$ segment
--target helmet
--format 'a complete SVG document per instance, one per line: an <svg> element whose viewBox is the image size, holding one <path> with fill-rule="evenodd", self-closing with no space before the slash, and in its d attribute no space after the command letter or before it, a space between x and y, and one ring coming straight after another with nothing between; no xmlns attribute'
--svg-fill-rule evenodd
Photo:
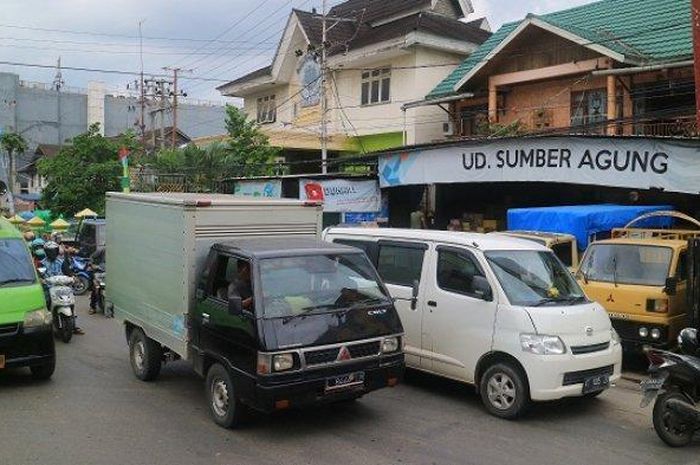
<svg viewBox="0 0 700 465"><path fill-rule="evenodd" d="M54 260L58 257L59 253L59 245L53 241L49 241L44 244L43 248L46 254L46 257L50 260Z"/></svg>
<svg viewBox="0 0 700 465"><path fill-rule="evenodd" d="M698 343L697 330L694 328L684 328L680 333L678 337L678 342L682 352L687 355L696 355L699 348L700 348Z"/></svg>
<svg viewBox="0 0 700 465"><path fill-rule="evenodd" d="M23 234L23 236L25 241L29 243L33 242L34 241L36 237L34 233L32 231L28 231Z"/></svg>

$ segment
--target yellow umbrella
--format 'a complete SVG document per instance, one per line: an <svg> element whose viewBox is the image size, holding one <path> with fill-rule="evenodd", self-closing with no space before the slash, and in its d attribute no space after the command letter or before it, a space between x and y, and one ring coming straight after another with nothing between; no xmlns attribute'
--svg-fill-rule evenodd
<svg viewBox="0 0 700 465"><path fill-rule="evenodd" d="M43 228L46 224L44 220L37 216L35 216L30 220L26 222L27 225L31 227L31 229L36 230Z"/></svg>
<svg viewBox="0 0 700 465"><path fill-rule="evenodd" d="M70 223L69 223L61 218L59 218L50 224L50 227L55 231L65 231L70 227Z"/></svg>
<svg viewBox="0 0 700 465"><path fill-rule="evenodd" d="M88 208L85 209L75 214L75 218L80 218L78 219L89 217L96 217L99 215L96 213Z"/></svg>
<svg viewBox="0 0 700 465"><path fill-rule="evenodd" d="M20 215L15 215L15 216L10 218L9 220L13 225L17 226L26 222L25 221L22 217L18 216Z"/></svg>

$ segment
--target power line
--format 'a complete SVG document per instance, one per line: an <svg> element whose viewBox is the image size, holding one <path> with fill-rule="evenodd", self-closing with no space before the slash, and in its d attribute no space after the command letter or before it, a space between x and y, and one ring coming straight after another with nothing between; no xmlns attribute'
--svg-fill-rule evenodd
<svg viewBox="0 0 700 465"><path fill-rule="evenodd" d="M138 55L142 52L138 50L116 50L94 49L72 49L68 48L46 47L26 45L20 45L0 44L0 47L6 48L38 50L53 51L69 53L88 53L115 54ZM192 52L154 52L144 51L143 55L166 56L176 56L180 55L184 56L188 56L192 55ZM233 50L238 50L251 51L250 47L245 49L230 49Z"/></svg>

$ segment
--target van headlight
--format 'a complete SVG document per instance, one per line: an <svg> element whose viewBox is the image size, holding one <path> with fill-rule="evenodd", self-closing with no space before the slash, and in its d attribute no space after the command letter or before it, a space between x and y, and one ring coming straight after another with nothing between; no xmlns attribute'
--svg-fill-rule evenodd
<svg viewBox="0 0 700 465"><path fill-rule="evenodd" d="M558 336L554 336L533 334L521 334L520 337L521 346L523 351L539 355L560 355L566 353L566 347L562 340Z"/></svg>
<svg viewBox="0 0 700 465"><path fill-rule="evenodd" d="M44 309L40 309L32 311L26 313L24 318L23 325L26 328L30 328L39 327L52 324L51 313Z"/></svg>
<svg viewBox="0 0 700 465"><path fill-rule="evenodd" d="M618 345L622 342L621 341L619 335L615 329L613 328L611 328L611 342L613 346Z"/></svg>
<svg viewBox="0 0 700 465"><path fill-rule="evenodd" d="M384 354L388 353L392 353L398 351L401 346L399 337L389 337L383 339L382 344L381 350Z"/></svg>

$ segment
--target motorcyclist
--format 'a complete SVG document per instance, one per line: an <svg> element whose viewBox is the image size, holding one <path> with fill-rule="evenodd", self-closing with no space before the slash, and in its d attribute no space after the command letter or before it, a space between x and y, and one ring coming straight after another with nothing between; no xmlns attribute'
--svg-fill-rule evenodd
<svg viewBox="0 0 700 465"><path fill-rule="evenodd" d="M100 289L98 284L97 275L98 271L104 273L105 269L105 249L99 246L90 256L90 266L93 273L93 280L90 298L90 307L89 314L93 314L96 313Z"/></svg>
<svg viewBox="0 0 700 465"><path fill-rule="evenodd" d="M72 276L72 272L69 261L60 256L60 250L59 246L56 242L50 241L43 245L45 256L41 263L42 267L45 269L44 273L45 277L62 276ZM50 295L48 291L48 287L44 282L44 287L46 298L50 309ZM77 318L73 333L81 335L85 332L77 326Z"/></svg>

